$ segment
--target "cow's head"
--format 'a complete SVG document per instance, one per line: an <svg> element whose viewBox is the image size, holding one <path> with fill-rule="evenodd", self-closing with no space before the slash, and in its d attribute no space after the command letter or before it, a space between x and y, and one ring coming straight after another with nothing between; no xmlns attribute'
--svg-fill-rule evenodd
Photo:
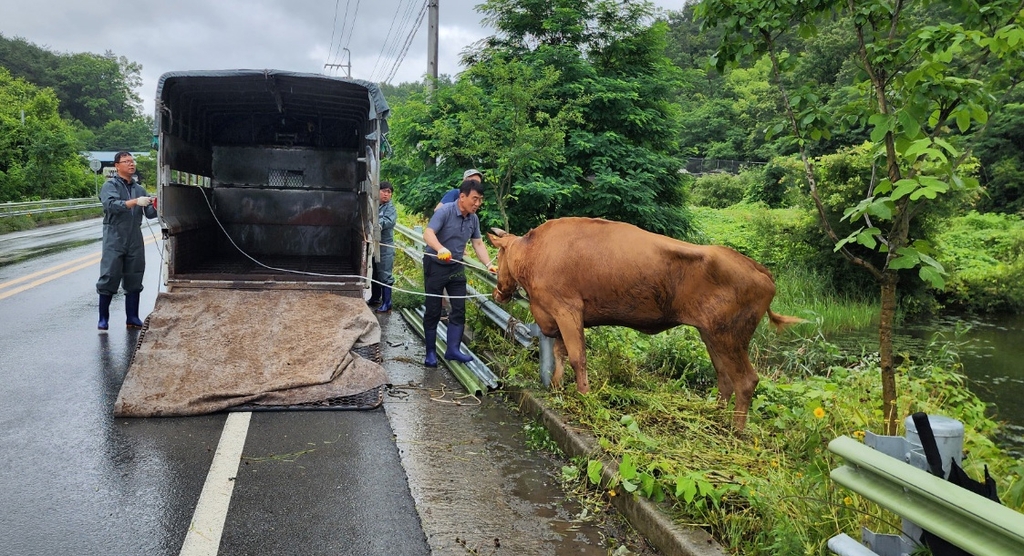
<svg viewBox="0 0 1024 556"><path fill-rule="evenodd" d="M497 284L493 292L493 298L500 303L504 303L511 299L518 287L518 284L513 276L507 260L507 246L517 239L517 236L510 234L499 228L491 228L492 232L488 234L488 238L493 245L498 248L497 261L498 259L498 267Z"/></svg>

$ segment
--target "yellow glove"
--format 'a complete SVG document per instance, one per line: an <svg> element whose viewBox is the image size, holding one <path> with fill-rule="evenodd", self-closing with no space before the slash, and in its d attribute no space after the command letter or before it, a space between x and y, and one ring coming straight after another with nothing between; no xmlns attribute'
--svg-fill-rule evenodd
<svg viewBox="0 0 1024 556"><path fill-rule="evenodd" d="M442 248L437 255L437 259L442 262L447 262L451 260L452 256L450 251L446 248Z"/></svg>
<svg viewBox="0 0 1024 556"><path fill-rule="evenodd" d="M493 263L489 265L487 269L489 273L496 274L498 273L498 265Z"/></svg>

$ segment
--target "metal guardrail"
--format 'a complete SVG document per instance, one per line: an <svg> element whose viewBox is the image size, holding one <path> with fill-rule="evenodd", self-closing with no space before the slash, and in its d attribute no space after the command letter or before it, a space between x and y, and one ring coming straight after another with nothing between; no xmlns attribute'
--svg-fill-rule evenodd
<svg viewBox="0 0 1024 556"><path fill-rule="evenodd" d="M848 437L842 436L829 442L828 450L846 459L847 464L833 470L830 475L835 482L852 490L892 512L912 521L921 527L976 556L1019 556L1024 553L1024 515L906 463Z"/></svg>
<svg viewBox="0 0 1024 556"><path fill-rule="evenodd" d="M98 199L94 197L76 198L71 199L0 203L0 218L27 215L51 213L94 208L99 208L103 207Z"/></svg>
<svg viewBox="0 0 1024 556"><path fill-rule="evenodd" d="M550 384L554 366L553 353L553 339L545 337L535 323L528 325L514 318L506 311L490 299L487 299L471 286L467 286L467 293L474 296L474 301L485 315L499 328L510 333L514 340L524 347L532 346L534 338L538 338L540 346L540 373L542 381L546 387ZM472 392L480 386L496 388L497 378L483 362L470 350L463 345L462 350L472 356L474 360L465 366L477 380L463 380L461 364L445 361L468 390ZM422 255L425 244L422 239L422 234L406 226L399 224L394 229L412 243L412 247L396 246L417 264L421 264ZM466 261L467 267L476 273L479 278L492 287L496 286L496 279L480 264L473 261ZM402 310L402 313L422 337L423 310ZM443 348L443 340L445 336L443 325L438 326L438 345Z"/></svg>

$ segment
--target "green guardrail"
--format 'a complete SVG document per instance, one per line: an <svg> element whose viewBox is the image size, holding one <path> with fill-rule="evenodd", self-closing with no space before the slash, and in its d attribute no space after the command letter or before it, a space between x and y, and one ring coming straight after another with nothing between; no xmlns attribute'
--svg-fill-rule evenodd
<svg viewBox="0 0 1024 556"><path fill-rule="evenodd" d="M841 436L829 442L828 450L846 459L847 465L836 468L830 474L834 481L976 556L1019 556L1024 554L1024 515L874 449L846 436Z"/></svg>

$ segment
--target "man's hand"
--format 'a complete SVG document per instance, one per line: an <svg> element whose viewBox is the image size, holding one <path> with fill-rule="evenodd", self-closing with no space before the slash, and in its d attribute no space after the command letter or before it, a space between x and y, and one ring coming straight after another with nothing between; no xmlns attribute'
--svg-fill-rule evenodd
<svg viewBox="0 0 1024 556"><path fill-rule="evenodd" d="M451 252L446 248L442 248L439 252L438 250L437 258L439 261L446 262L450 261L452 257Z"/></svg>
<svg viewBox="0 0 1024 556"><path fill-rule="evenodd" d="M498 265L494 263L492 263L488 266L487 270L492 274L495 274L495 276L498 272Z"/></svg>
<svg viewBox="0 0 1024 556"><path fill-rule="evenodd" d="M139 197L136 199L137 203L137 206L141 206L143 207L148 206L151 204L152 200L151 198L147 196L142 196L144 197Z"/></svg>

